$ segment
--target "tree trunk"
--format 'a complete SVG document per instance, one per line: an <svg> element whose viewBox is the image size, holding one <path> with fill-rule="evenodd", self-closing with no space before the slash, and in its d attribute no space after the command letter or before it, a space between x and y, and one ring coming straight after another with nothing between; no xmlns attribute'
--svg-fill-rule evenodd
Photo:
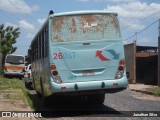
<svg viewBox="0 0 160 120"><path fill-rule="evenodd" d="M3 56L0 50L0 77L2 75L3 71L3 65L2 60L3 62Z"/></svg>
<svg viewBox="0 0 160 120"><path fill-rule="evenodd" d="M2 75L3 67L2 63L3 59L1 47L1 40L2 42L1 33L0 35L0 77Z"/></svg>

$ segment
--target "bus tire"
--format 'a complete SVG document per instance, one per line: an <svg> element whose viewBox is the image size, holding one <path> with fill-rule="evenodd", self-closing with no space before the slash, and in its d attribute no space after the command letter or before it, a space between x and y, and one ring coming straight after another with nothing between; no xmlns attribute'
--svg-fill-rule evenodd
<svg viewBox="0 0 160 120"><path fill-rule="evenodd" d="M33 86L37 94L37 97L40 98L42 97L41 93L37 91L35 83L35 79L33 77Z"/></svg>
<svg viewBox="0 0 160 120"><path fill-rule="evenodd" d="M42 94L40 92L36 91L38 99L39 98L43 97L42 96Z"/></svg>
<svg viewBox="0 0 160 120"><path fill-rule="evenodd" d="M3 75L3 78L6 78L6 75Z"/></svg>
<svg viewBox="0 0 160 120"><path fill-rule="evenodd" d="M25 86L28 90L29 86L27 82L26 83L25 81Z"/></svg>
<svg viewBox="0 0 160 120"><path fill-rule="evenodd" d="M40 85L42 98L42 102L44 107L49 107L50 101L50 97L46 97L44 94L44 91L42 78L40 78Z"/></svg>
<svg viewBox="0 0 160 120"><path fill-rule="evenodd" d="M24 78L21 76L18 77L20 81L21 80Z"/></svg>
<svg viewBox="0 0 160 120"><path fill-rule="evenodd" d="M94 104L101 105L104 103L105 98L105 94L98 94L94 95L88 95L87 98L87 102L92 105Z"/></svg>
<svg viewBox="0 0 160 120"><path fill-rule="evenodd" d="M34 90L36 90L35 83L35 81L33 77L32 80L32 86Z"/></svg>
<svg viewBox="0 0 160 120"><path fill-rule="evenodd" d="M25 87L30 90L34 89L33 88L31 84L32 83L29 83L25 82Z"/></svg>

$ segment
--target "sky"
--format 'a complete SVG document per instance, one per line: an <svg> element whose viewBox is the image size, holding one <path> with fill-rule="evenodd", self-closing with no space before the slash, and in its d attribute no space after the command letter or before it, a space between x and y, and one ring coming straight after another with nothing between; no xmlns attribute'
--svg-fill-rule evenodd
<svg viewBox="0 0 160 120"><path fill-rule="evenodd" d="M17 47L15 54L19 54L26 55L32 40L36 34L43 24L47 17L50 10L52 10L56 13L72 11L94 10L98 10L113 11L118 13L122 35L123 40L124 44L129 44L136 40L136 45L147 46L158 46L158 38L159 30L158 30L160 15L160 0L0 0L0 24L5 24L6 27L10 25L15 28L19 27L21 34L17 40L16 44L13 45Z"/></svg>

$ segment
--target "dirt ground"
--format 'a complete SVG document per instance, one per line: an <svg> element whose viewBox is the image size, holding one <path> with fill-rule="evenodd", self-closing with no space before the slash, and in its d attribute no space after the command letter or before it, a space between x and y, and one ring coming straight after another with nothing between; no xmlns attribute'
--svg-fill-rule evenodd
<svg viewBox="0 0 160 120"><path fill-rule="evenodd" d="M1 112L6 111L12 111L12 112L18 111L22 112L20 111L32 111L30 107L27 102L27 101L24 96L22 91L19 89L15 90L0 90L0 110ZM27 118L19 117L0 117L0 120L35 120L35 118L33 117L28 118L27 116ZM1 114L0 116L2 116L2 112Z"/></svg>

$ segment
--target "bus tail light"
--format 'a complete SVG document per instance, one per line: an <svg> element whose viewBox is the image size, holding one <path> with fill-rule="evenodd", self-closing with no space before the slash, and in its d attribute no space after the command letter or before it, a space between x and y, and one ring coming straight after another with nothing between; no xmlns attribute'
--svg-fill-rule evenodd
<svg viewBox="0 0 160 120"><path fill-rule="evenodd" d="M50 67L51 73L53 77L55 82L58 83L62 83L61 77L59 75L55 65L50 65Z"/></svg>
<svg viewBox="0 0 160 120"><path fill-rule="evenodd" d="M50 65L50 70L52 71L56 70L56 66L54 65Z"/></svg>
<svg viewBox="0 0 160 120"><path fill-rule="evenodd" d="M124 60L120 60L119 63L118 69L116 74L115 79L119 79L123 77L123 75L125 67L125 61Z"/></svg>
<svg viewBox="0 0 160 120"><path fill-rule="evenodd" d="M119 62L119 66L124 66L125 65L125 61L124 60L120 60Z"/></svg>
<svg viewBox="0 0 160 120"><path fill-rule="evenodd" d="M118 71L123 71L124 69L124 67L123 66L119 66L118 69Z"/></svg>

